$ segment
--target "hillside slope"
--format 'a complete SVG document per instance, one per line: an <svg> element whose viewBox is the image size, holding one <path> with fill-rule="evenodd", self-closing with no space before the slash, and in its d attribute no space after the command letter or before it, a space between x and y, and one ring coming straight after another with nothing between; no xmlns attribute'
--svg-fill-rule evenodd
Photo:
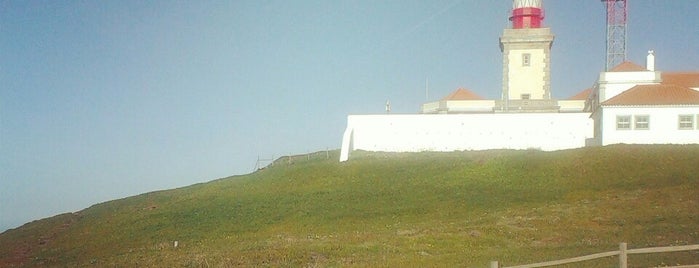
<svg viewBox="0 0 699 268"><path fill-rule="evenodd" d="M439 266L486 267L491 259L510 265L571 257L616 249L619 242L627 242L630 248L691 244L699 244L699 146L638 146L621 145L552 152L528 151L494 151L439 153L355 153L349 162L337 163L337 151L329 157L277 161L274 166L248 175L232 177L172 190L155 192L95 205L82 211L39 220L0 234L0 266L108 266L133 267L156 266L210 267L259 266ZM699 263L699 252L630 257L631 266ZM610 258L584 264L578 267L611 267L617 260Z"/></svg>

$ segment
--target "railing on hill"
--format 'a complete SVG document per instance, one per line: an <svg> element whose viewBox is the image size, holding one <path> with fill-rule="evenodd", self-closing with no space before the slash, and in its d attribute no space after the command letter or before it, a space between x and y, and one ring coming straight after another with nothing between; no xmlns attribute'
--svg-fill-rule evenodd
<svg viewBox="0 0 699 268"><path fill-rule="evenodd" d="M695 245L677 246L659 247L635 249L627 249L627 243L620 243L619 250L600 253L566 259L545 262L530 264L514 266L500 267L498 261L492 261L490 265L491 268L534 268L551 266L586 261L601 258L615 256L619 256L619 268L627 268L628 254L637 254L660 253L684 251L699 250L699 244ZM675 266L674 268L699 268L699 264L695 265ZM669 268L673 268L673 267L666 267Z"/></svg>
<svg viewBox="0 0 699 268"><path fill-rule="evenodd" d="M258 156L256 164L253 172L259 170L264 169L271 166L282 165L290 165L299 162L301 162L322 159L325 160L335 156L336 152L329 150L331 149L325 148L327 149L314 152L306 153L307 154L289 155L283 156L275 159L274 157L265 159L263 159Z"/></svg>
<svg viewBox="0 0 699 268"><path fill-rule="evenodd" d="M330 153L331 155L329 148L324 150L303 154L283 156L276 160L273 164L283 164L290 165L299 162L314 160L321 159L330 159Z"/></svg>
<svg viewBox="0 0 699 268"><path fill-rule="evenodd" d="M275 161L274 157L268 158L260 158L259 154L256 162L255 167L253 170L253 172L263 169L270 165Z"/></svg>

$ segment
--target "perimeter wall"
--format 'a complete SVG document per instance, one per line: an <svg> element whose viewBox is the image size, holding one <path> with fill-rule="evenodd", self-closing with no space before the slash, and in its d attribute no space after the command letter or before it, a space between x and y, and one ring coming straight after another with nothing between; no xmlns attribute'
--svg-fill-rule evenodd
<svg viewBox="0 0 699 268"><path fill-rule="evenodd" d="M593 121L588 113L498 113L494 114L411 114L399 115L395 114L377 115L349 115L347 126L343 136L340 161L345 161L349 159L350 152L355 150L397 152L442 151L453 151L499 149L535 149L549 151L584 147L586 139L593 137Z"/></svg>

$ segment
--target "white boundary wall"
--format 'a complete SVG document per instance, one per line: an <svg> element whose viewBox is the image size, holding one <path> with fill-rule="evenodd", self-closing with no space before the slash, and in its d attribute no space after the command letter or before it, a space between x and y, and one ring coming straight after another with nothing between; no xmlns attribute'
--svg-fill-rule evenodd
<svg viewBox="0 0 699 268"><path fill-rule="evenodd" d="M501 114L423 114L389 115L350 115L343 137L340 161L347 161L352 150L396 152L440 151L453 151L499 149L537 149L549 151L584 147L586 138L593 138L593 120L589 118L590 113L505 113Z"/></svg>

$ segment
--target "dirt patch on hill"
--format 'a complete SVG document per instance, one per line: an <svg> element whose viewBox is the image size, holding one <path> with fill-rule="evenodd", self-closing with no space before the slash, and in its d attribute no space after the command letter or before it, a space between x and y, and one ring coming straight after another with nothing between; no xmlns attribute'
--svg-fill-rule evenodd
<svg viewBox="0 0 699 268"><path fill-rule="evenodd" d="M45 264L45 260L37 258L35 254L50 246L53 240L69 229L75 223L82 217L77 213L66 213L49 218L28 223L18 228L6 231L0 235L0 245L5 249L0 249L0 267L18 267L32 264L37 265Z"/></svg>

